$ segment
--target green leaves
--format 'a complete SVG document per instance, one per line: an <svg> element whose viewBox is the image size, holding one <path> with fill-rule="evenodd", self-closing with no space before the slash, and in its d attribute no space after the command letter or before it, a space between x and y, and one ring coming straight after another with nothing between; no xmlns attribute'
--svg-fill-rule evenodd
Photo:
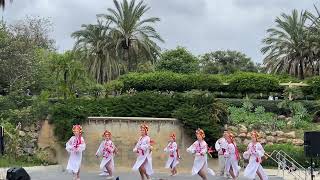
<svg viewBox="0 0 320 180"><path fill-rule="evenodd" d="M156 65L156 70L161 71L169 71L177 73L195 73L199 71L199 59L194 56L185 48L181 47L177 47L176 49L166 51L161 54L159 62Z"/></svg>

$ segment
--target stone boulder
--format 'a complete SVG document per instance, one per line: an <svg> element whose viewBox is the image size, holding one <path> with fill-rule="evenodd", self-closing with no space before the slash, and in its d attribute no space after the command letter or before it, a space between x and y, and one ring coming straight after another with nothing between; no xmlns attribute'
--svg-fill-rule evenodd
<svg viewBox="0 0 320 180"><path fill-rule="evenodd" d="M237 138L236 136L235 141L237 144L242 144L242 139L238 137Z"/></svg>
<svg viewBox="0 0 320 180"><path fill-rule="evenodd" d="M269 131L265 131L265 134L268 136L272 135L271 134L271 132Z"/></svg>
<svg viewBox="0 0 320 180"><path fill-rule="evenodd" d="M296 134L295 131L291 131L291 132L286 133L283 135L287 138L293 139L296 138Z"/></svg>
<svg viewBox="0 0 320 180"><path fill-rule="evenodd" d="M287 141L287 139L285 138L277 138L276 141L276 143L286 143Z"/></svg>
<svg viewBox="0 0 320 180"><path fill-rule="evenodd" d="M239 125L239 132L242 133L247 133L248 131L247 127L243 125Z"/></svg>
<svg viewBox="0 0 320 180"><path fill-rule="evenodd" d="M252 140L245 139L243 142L243 144L247 146L251 141Z"/></svg>
<svg viewBox="0 0 320 180"><path fill-rule="evenodd" d="M278 118L280 120L285 120L286 118L287 117L283 115L279 115Z"/></svg>
<svg viewBox="0 0 320 180"><path fill-rule="evenodd" d="M276 138L273 136L267 136L266 139L268 142L272 142L272 143L276 141Z"/></svg>
<svg viewBox="0 0 320 180"><path fill-rule="evenodd" d="M20 137L25 137L26 135L27 134L23 131L19 131L18 133Z"/></svg>
<svg viewBox="0 0 320 180"><path fill-rule="evenodd" d="M277 133L275 132L271 132L272 137L273 136L277 136Z"/></svg>
<svg viewBox="0 0 320 180"><path fill-rule="evenodd" d="M266 144L267 142L267 140L265 139L260 139L260 143L262 144Z"/></svg>
<svg viewBox="0 0 320 180"><path fill-rule="evenodd" d="M247 136L247 134L245 133L241 133L237 136L241 138L246 138Z"/></svg>
<svg viewBox="0 0 320 180"><path fill-rule="evenodd" d="M283 137L284 136L284 132L282 131L277 131L275 132L278 137Z"/></svg>
<svg viewBox="0 0 320 180"><path fill-rule="evenodd" d="M305 142L301 139L294 139L293 138L292 143L297 146L302 146L304 143Z"/></svg>

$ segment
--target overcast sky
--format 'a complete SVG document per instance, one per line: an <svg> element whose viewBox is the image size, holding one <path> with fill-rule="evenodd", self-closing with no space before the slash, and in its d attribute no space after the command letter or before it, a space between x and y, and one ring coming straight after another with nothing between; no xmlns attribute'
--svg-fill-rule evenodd
<svg viewBox="0 0 320 180"><path fill-rule="evenodd" d="M161 22L156 26L158 31L166 42L160 46L164 49L176 48L177 45L186 47L192 52L197 55L210 51L231 49L243 52L253 59L256 62L261 62L263 57L260 51L262 45L261 41L265 35L265 30L275 25L273 20L283 12L289 13L295 8L301 10L303 9L314 10L313 3L320 7L319 0L145 0L151 8L147 15L161 17ZM27 15L33 15L46 17L50 17L54 25L54 31L52 35L55 40L60 51L72 49L74 41L70 36L71 33L79 29L81 24L96 23L96 14L105 13L107 8L114 6L112 0L14 0L13 4L8 4L4 12L1 13L6 21L11 23L23 18Z"/></svg>

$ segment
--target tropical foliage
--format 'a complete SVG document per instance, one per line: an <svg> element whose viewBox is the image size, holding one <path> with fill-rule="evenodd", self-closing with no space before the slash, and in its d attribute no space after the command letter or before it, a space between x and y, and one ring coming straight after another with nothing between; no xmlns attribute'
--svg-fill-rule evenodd
<svg viewBox="0 0 320 180"><path fill-rule="evenodd" d="M251 72L258 72L258 69L251 59L241 52L228 50L226 51L218 51L207 53L202 56L201 55L200 61L201 71L205 73L212 74L230 74L234 73L238 71Z"/></svg>
<svg viewBox="0 0 320 180"><path fill-rule="evenodd" d="M320 30L319 21L320 14L314 15L307 11L303 11L293 10L291 14L282 13L281 17L277 17L276 21L276 27L267 30L268 36L262 42L266 45L261 50L265 55L264 63L268 72L275 73L288 73L303 80L306 77L320 74L319 51L319 35Z"/></svg>

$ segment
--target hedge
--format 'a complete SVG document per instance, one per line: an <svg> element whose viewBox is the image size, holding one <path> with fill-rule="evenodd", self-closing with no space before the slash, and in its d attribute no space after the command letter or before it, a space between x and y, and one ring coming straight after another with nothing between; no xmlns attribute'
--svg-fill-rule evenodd
<svg viewBox="0 0 320 180"><path fill-rule="evenodd" d="M207 134L207 141L213 145L215 141L220 135L220 130L224 122L217 119L212 114L215 108L220 108L222 113L218 116L222 120L226 120L227 112L225 107L219 104L212 95L206 95L202 94L198 95L187 95L176 93L172 95L166 94L162 94L155 92L143 92L132 95L117 96L112 98L92 100L78 99L69 100L54 104L51 112L52 116L51 121L55 126L55 133L60 141L65 141L72 135L71 128L73 124L80 123L80 124L89 116L111 116L134 117L169 117L178 118L185 128L185 130L188 134L193 135L195 130L199 127L204 128Z"/></svg>
<svg viewBox="0 0 320 180"><path fill-rule="evenodd" d="M215 91L219 90L222 84L219 78L211 75L199 74L181 74L170 72L155 72L153 73L133 73L122 76L120 79L123 82L124 86L123 90L125 91L133 88L138 91L156 90L161 91L174 91L181 92L188 91L194 89L204 90Z"/></svg>
<svg viewBox="0 0 320 180"><path fill-rule="evenodd" d="M279 84L280 80L277 79L277 76L255 73L238 73L226 76L219 75L197 74L181 74L170 72L154 72L150 73L133 73L121 76L120 80L123 84L123 90L126 91L133 88L138 91L154 90L161 91L175 91L180 92L189 91L193 89L202 90L207 90L212 92L219 91L229 92L236 93L247 93L276 92L280 92L284 89ZM229 83L229 85L223 84L224 83Z"/></svg>
<svg viewBox="0 0 320 180"><path fill-rule="evenodd" d="M285 114L289 112L289 110L287 109L282 109L277 106L283 100L268 101L270 100L263 99L265 100L257 99L250 99L250 101L255 107L259 106L263 106L265 108L266 112L271 112L277 114ZM295 100L295 102L301 102L308 111L311 114L315 112L319 109L319 105L317 101L301 100ZM245 99L239 99L221 98L217 98L220 100L230 106L241 107Z"/></svg>

